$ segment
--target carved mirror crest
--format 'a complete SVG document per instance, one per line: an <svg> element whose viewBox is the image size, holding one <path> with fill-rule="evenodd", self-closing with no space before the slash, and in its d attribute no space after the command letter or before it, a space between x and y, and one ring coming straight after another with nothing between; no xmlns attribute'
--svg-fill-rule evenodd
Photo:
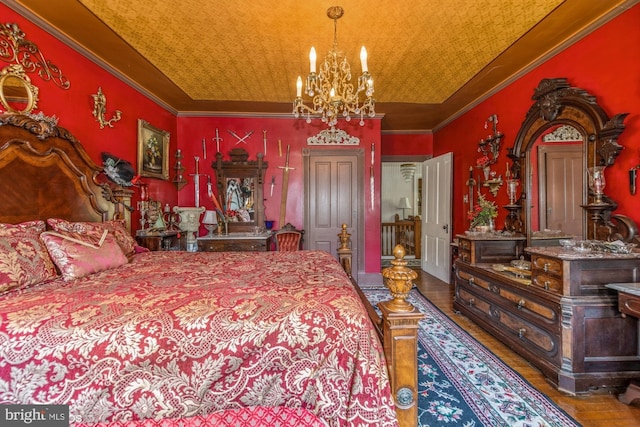
<svg viewBox="0 0 640 427"><path fill-rule="evenodd" d="M570 139L579 142L579 157L576 161L583 183L573 196L577 205L572 207L579 217L579 238L607 240L627 234L629 227L633 228L632 221L621 215L611 215L618 205L605 194L594 194L593 190L587 187L586 172L588 168L612 166L622 149L617 140L625 127L623 122L628 113L617 114L610 118L597 102L595 97L582 89L570 86L566 78L542 79L535 91L532 98L534 103L530 108L516 137L514 144L508 155L513 161L511 175L522 180L522 194L517 202L520 208L511 230L527 234L527 245L532 244L532 236L543 231L539 224L548 224L544 221L539 221L534 217L544 215L546 211L536 211L542 204L548 206L551 202L547 194L539 191L544 185L540 179L542 173L539 169L538 157L544 154L544 139Z"/></svg>

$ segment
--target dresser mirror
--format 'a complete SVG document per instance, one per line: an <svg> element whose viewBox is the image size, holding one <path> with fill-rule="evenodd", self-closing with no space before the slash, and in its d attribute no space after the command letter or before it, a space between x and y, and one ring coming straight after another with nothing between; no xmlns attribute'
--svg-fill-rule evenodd
<svg viewBox="0 0 640 427"><path fill-rule="evenodd" d="M528 179L530 186L530 228L534 236L547 237L584 239L585 211L581 206L587 202L587 188L585 184L584 160L585 136L572 125L556 125L540 136L526 154L526 162L531 172Z"/></svg>
<svg viewBox="0 0 640 427"><path fill-rule="evenodd" d="M228 219L228 232L254 232L256 227L264 227L264 219L263 186L265 172L268 165L263 160L263 153L258 153L256 161L248 161L248 154L243 148L234 148L230 153L231 160L224 162L222 153L217 153L216 160L212 165L216 173L217 187L222 199L223 208Z"/></svg>
<svg viewBox="0 0 640 427"><path fill-rule="evenodd" d="M517 135L514 144L508 155L513 162L511 176L522 181L522 192L517 202L519 206L519 221L514 221L516 228L511 230L525 234L527 246L544 246L549 241L565 235L572 235L579 239L609 239L618 232L617 226L621 218L624 223L626 217L610 214L618 205L603 193L600 203L596 203L596 197L587 185L586 171L588 167L613 165L622 148L616 141L624 129L623 121L627 114L617 114L610 119L593 96L579 88L571 87L566 78L542 79L534 91L533 102ZM548 177L555 173L561 173L575 178L575 183L560 189L556 188L559 177ZM549 210L559 209L553 199L569 197L572 201L563 212L552 212L549 216ZM547 176L559 193L554 195L541 176ZM575 219L574 225L564 227L558 217ZM565 162L568 158L569 166L559 167L553 163ZM560 142L563 137L569 140Z"/></svg>
<svg viewBox="0 0 640 427"><path fill-rule="evenodd" d="M28 114L37 106L38 94L38 88L33 85L21 66L15 64L7 67L0 71L0 103L5 110L10 113L24 114Z"/></svg>

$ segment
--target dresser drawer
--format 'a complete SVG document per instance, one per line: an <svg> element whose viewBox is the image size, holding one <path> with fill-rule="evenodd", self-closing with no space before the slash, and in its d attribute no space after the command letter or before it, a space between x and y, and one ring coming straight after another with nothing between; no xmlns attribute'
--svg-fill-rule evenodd
<svg viewBox="0 0 640 427"><path fill-rule="evenodd" d="M532 285L554 294L558 295L562 295L563 291L563 285L561 279L548 274L542 273L535 269L532 275Z"/></svg>
<svg viewBox="0 0 640 427"><path fill-rule="evenodd" d="M563 267L562 261L558 259L544 257L534 256L532 259L532 271L536 269L548 274L552 274L562 278Z"/></svg>
<svg viewBox="0 0 640 427"><path fill-rule="evenodd" d="M505 283L497 282L491 280L480 275L471 273L460 268L458 271L457 283L461 288L465 288L477 294L481 294L488 300L492 300L496 304L508 310L519 313L530 321L535 322L541 327L549 329L550 331L559 332L560 328L560 307L559 303L541 298L534 295L526 290L522 290L516 286L512 286Z"/></svg>
<svg viewBox="0 0 640 427"><path fill-rule="evenodd" d="M541 357L555 364L559 363L559 351L560 335L552 330L540 326L528 320L524 317L519 316L519 312L513 312L497 304L484 294L474 292L473 288L468 288L464 286L459 286L456 291L457 308L463 307L462 312L468 311L484 319L491 329L509 337L510 341L516 345L526 346L529 351L533 351Z"/></svg>
<svg viewBox="0 0 640 427"><path fill-rule="evenodd" d="M242 240L198 240L198 251L207 252L241 251L267 251L267 243L265 239L255 240L244 239Z"/></svg>

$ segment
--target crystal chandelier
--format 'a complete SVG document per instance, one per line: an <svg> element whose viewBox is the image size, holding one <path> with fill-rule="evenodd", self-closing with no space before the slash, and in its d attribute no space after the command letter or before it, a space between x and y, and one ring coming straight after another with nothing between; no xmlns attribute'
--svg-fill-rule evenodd
<svg viewBox="0 0 640 427"><path fill-rule="evenodd" d="M327 11L327 16L334 21L334 44L316 73L316 52L313 46L310 51L310 73L307 77L306 82L305 93L312 98L312 106L305 105L302 98L302 80L300 75L297 79L297 94L293 104L293 113L295 117L306 116L307 123L311 123L311 115L319 115L322 121L332 127L336 124L339 116L343 116L346 121L350 121L352 115L360 117L359 125L364 126L364 116L375 117L375 101L372 97L374 90L373 80L367 69L367 53L365 47L361 48L360 56L362 69L362 74L358 79L357 88L351 82L351 73L350 66L344 54L337 47L337 20L345 13L341 6L332 6ZM361 93L364 99L360 100Z"/></svg>

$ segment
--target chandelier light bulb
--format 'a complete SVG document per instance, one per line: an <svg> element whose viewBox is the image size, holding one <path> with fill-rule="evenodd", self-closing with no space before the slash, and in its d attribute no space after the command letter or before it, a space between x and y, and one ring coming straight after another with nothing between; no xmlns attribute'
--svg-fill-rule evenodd
<svg viewBox="0 0 640 427"><path fill-rule="evenodd" d="M296 96L299 98L302 94L302 81L301 76L298 76L296 84L297 94Z"/></svg>
<svg viewBox="0 0 640 427"><path fill-rule="evenodd" d="M363 45L360 52L360 56L362 71L363 74L368 72L367 59L367 52L365 47Z"/></svg>
<svg viewBox="0 0 640 427"><path fill-rule="evenodd" d="M309 55L310 65L310 72L312 73L316 73L316 62L317 58L316 51L314 47L311 47Z"/></svg>

